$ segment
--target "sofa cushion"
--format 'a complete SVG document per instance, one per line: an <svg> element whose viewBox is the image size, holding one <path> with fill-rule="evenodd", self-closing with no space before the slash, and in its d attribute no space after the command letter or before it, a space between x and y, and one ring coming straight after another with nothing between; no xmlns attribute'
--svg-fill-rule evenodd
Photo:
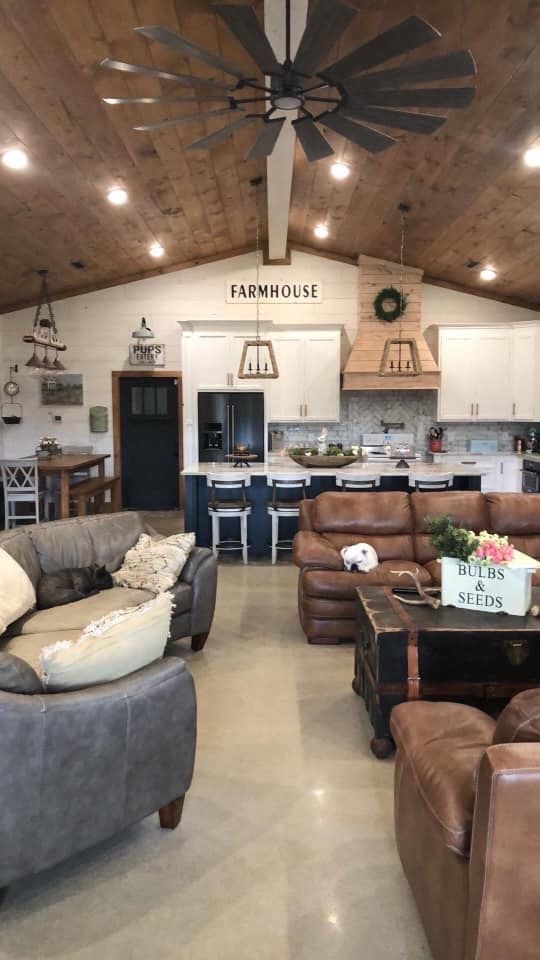
<svg viewBox="0 0 540 960"><path fill-rule="evenodd" d="M356 588L366 586L408 586L413 585L411 579L397 576L391 571L408 570L412 572L419 571L420 582L426 585L431 584L431 579L426 570L414 562L397 560L381 562L377 568L367 573L352 571L335 571L312 569L302 571L302 583L304 595L337 600L356 600Z"/></svg>
<svg viewBox="0 0 540 960"><path fill-rule="evenodd" d="M485 497L489 515L489 531L508 536L516 548L536 559L540 559L540 499L537 494L511 493L487 493ZM533 581L537 586L539 579L537 575Z"/></svg>
<svg viewBox="0 0 540 960"><path fill-rule="evenodd" d="M504 709L498 719L492 743L540 742L540 689L529 689L516 695Z"/></svg>
<svg viewBox="0 0 540 960"><path fill-rule="evenodd" d="M86 567L95 562L94 548L87 525L83 517L81 520L75 519L68 519L44 523L30 527L29 532L38 555L41 569L45 573L52 573L61 569Z"/></svg>
<svg viewBox="0 0 540 960"><path fill-rule="evenodd" d="M170 594L163 593L141 605L127 610L118 610L88 625L76 641L67 642L61 640L43 648L40 655L41 679L46 690L54 692L80 689L116 680L135 672L161 658L168 638L172 609L172 598Z"/></svg>
<svg viewBox="0 0 540 960"><path fill-rule="evenodd" d="M195 533L182 533L153 541L148 534L142 534L135 545L129 550L120 569L113 574L114 581L117 585L139 589L147 589L155 593L170 589L176 582L184 566L195 543Z"/></svg>
<svg viewBox="0 0 540 960"><path fill-rule="evenodd" d="M34 606L36 602L36 592L33 584L22 566L8 553L0 547L0 634L4 633L7 627L19 618Z"/></svg>
<svg viewBox="0 0 540 960"><path fill-rule="evenodd" d="M16 560L25 571L29 577L35 589L41 574L39 558L31 539L26 530L22 528L18 528L0 533L0 547Z"/></svg>
<svg viewBox="0 0 540 960"><path fill-rule="evenodd" d="M0 690L11 693L26 694L32 694L42 692L43 689L41 681L35 670L24 660L12 654L5 652L0 652Z"/></svg>
<svg viewBox="0 0 540 960"><path fill-rule="evenodd" d="M392 712L390 724L392 735L410 768L427 809L437 824L443 841L447 847L464 856L469 852L476 792L477 772L483 754L492 742L496 722L481 710L460 704L413 701L397 705Z"/></svg>
<svg viewBox="0 0 540 960"><path fill-rule="evenodd" d="M97 594L69 604L30 613L16 624L17 632L22 634L51 633L64 630L76 630L81 631L91 622L115 610L134 607L152 598L153 594L147 591L135 590L118 587L114 587Z"/></svg>
<svg viewBox="0 0 540 960"><path fill-rule="evenodd" d="M412 517L409 504L409 497L407 493L395 492L366 492L359 493L347 493L329 492L320 494L313 502L312 513L313 530L322 533L339 533L356 536L351 542L359 542L364 537L369 542L368 534L381 537L391 535L410 535L412 531Z"/></svg>
<svg viewBox="0 0 540 960"><path fill-rule="evenodd" d="M11 637L2 645L2 652L8 653L18 657L32 667L39 676L41 671L40 656L42 648L51 644L52 640L56 641L63 640L73 642L79 638L81 630L75 630L58 630L51 634L51 632L33 633Z"/></svg>
<svg viewBox="0 0 540 960"><path fill-rule="evenodd" d="M414 529L414 555L417 560L424 565L438 557L437 552L431 543L429 535L426 531L425 522L427 517L441 515L449 515L456 525L471 529L477 532L488 528L489 520L486 499L482 493L474 491L432 491L430 492L416 492L411 495L411 505Z"/></svg>
<svg viewBox="0 0 540 960"><path fill-rule="evenodd" d="M127 552L137 541L141 534L145 532L145 527L141 515L133 510L120 513L100 515L85 518L83 522L88 532L93 548L95 562L101 565L105 565L110 572L116 571L120 567Z"/></svg>

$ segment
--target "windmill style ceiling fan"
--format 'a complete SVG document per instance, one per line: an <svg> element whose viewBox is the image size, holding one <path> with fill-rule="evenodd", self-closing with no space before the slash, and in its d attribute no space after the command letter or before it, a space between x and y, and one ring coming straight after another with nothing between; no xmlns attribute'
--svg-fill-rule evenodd
<svg viewBox="0 0 540 960"><path fill-rule="evenodd" d="M189 145L188 149L209 149L251 123L261 128L245 159L270 156L286 119L280 111L292 111L298 116L291 121L308 161L316 161L333 154L333 148L320 130L325 127L375 155L396 142L392 136L375 128L379 126L420 134L432 134L445 122L446 116L416 112L416 108L465 108L471 103L476 89L472 86L425 86L435 82L475 75L475 60L468 49L380 70L373 69L442 37L438 31L419 16L410 16L333 63L320 67L357 13L339 0L316 0L295 56L291 59L291 0L286 0L286 58L280 64L252 6L216 3L212 6L253 60L262 76L254 76L162 26L135 27L136 32L173 50L183 57L193 58L232 77L229 83L105 58L102 67L171 81L197 89L201 96L173 96L104 98L108 104L142 103L215 103L223 106L135 127L139 131L150 131L208 117L231 116L231 123ZM245 97L243 91L254 95Z"/></svg>

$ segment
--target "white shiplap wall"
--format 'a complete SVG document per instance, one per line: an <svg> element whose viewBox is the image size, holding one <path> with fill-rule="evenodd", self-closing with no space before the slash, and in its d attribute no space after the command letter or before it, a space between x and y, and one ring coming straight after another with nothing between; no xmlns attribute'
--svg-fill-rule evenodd
<svg viewBox="0 0 540 960"><path fill-rule="evenodd" d="M93 444L95 450L112 454L111 370L132 369L136 373L144 368L130 368L127 359L131 333L144 315L159 341L166 344L167 369L182 369L180 322L246 322L246 330L253 330L255 308L251 305L232 305L225 302L226 283L230 280L255 281L254 255L242 256L78 296L55 303L54 309L59 329L69 348L66 357L69 372L83 374L84 403L82 407L42 407L39 401L39 377L28 372L23 364L31 351L21 337L31 329L34 310L24 310L0 316L0 384L7 380L9 363L18 363L24 414L23 424L8 427L0 423L0 456L19 456L31 453L42 435L53 434L63 443ZM266 323L318 325L340 322L344 324L345 342L354 336L356 329L357 296L356 267L300 252L293 252L291 267L261 267L262 280L313 281L322 282L323 298L321 303L298 305L261 305L261 320ZM109 408L109 431L105 434L90 434L87 409L97 403ZM50 411L62 414L62 424L52 423Z"/></svg>

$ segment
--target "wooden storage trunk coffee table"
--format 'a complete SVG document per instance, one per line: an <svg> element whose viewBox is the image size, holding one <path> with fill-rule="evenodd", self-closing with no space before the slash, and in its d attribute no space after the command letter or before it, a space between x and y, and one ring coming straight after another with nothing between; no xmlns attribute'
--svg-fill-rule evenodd
<svg viewBox="0 0 540 960"><path fill-rule="evenodd" d="M389 727L390 712L396 704L409 699L431 699L464 702L495 712L521 690L540 685L540 618L487 613L444 607L434 610L430 607L405 605L395 598L390 587L357 588L357 633L353 690L364 699L374 731L370 749L379 759L388 756L394 749ZM540 588L533 588L533 604L540 604Z"/></svg>

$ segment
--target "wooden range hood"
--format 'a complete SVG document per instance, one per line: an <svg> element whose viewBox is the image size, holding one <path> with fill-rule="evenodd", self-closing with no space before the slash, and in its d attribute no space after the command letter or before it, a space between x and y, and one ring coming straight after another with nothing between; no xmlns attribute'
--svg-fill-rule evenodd
<svg viewBox="0 0 540 960"><path fill-rule="evenodd" d="M403 266L403 290L408 299L407 308L402 318L391 323L379 320L375 315L373 302L381 289L392 286L400 290L402 271L400 264L361 255L358 260L359 272L358 329L343 375L343 390L414 390L437 389L440 384L440 371L421 330L422 286L423 271L413 267ZM409 372L400 375L397 369L399 346L387 342L398 339L404 341L401 351L403 370L406 366L406 359L410 357ZM414 357L420 372L414 374Z"/></svg>

